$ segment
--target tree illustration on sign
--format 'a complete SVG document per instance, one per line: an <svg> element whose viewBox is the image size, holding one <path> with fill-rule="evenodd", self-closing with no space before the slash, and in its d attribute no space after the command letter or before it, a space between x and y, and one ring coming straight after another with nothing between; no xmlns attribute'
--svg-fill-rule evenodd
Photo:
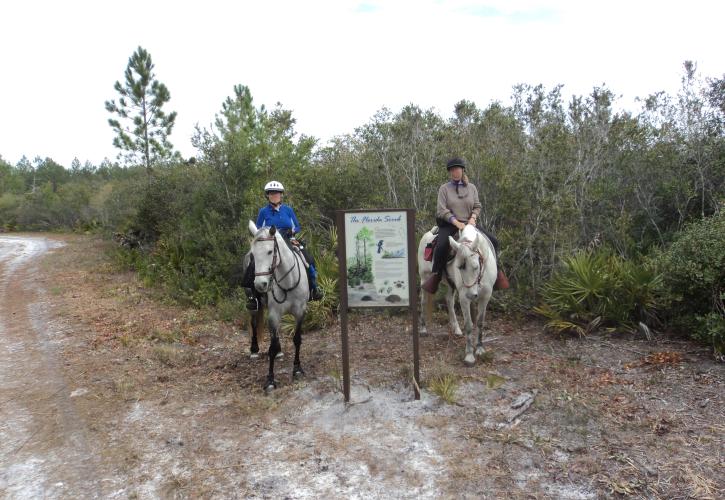
<svg viewBox="0 0 725 500"><path fill-rule="evenodd" d="M365 226L355 236L355 254L354 258L348 260L348 282L349 286L357 286L363 283L372 283L373 279L372 272L372 254L368 254L367 247L373 243L373 232Z"/></svg>

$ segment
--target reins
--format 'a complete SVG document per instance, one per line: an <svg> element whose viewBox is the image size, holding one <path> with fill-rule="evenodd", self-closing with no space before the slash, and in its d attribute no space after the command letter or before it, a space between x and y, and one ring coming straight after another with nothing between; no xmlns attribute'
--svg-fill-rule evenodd
<svg viewBox="0 0 725 500"><path fill-rule="evenodd" d="M478 255L479 267L479 271L477 276L475 280L470 285L465 283L462 275L461 277L461 281L464 287L469 288L473 287L475 285L480 285L484 269L484 263L485 259L481 253L480 250L471 248L471 245L473 242L466 240L460 243L468 248L473 252Z"/></svg>
<svg viewBox="0 0 725 500"><path fill-rule="evenodd" d="M276 269L282 262L277 239L275 236L257 238L255 241L274 241L274 246L272 263L268 271L255 272L255 276L261 276L272 275L272 283L276 285L284 294L280 300L276 297L274 286L271 287L272 296L277 303L282 303L286 300L288 292L298 287L301 279L301 272L299 260L291 249L293 255L294 263L286 273L279 278L275 274ZM297 275L296 281L291 287L287 288L283 287L281 283L296 267Z"/></svg>

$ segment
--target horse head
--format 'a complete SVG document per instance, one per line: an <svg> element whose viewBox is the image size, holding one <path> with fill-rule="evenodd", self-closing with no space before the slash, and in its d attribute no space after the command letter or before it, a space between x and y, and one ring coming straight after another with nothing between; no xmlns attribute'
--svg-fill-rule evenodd
<svg viewBox="0 0 725 500"><path fill-rule="evenodd" d="M279 238L281 238L275 227L276 226L258 228L251 220L249 226L250 233L254 236L251 245L251 251L254 258L256 272L254 282L256 290L261 293L266 293L271 285L275 269L279 263Z"/></svg>
<svg viewBox="0 0 725 500"><path fill-rule="evenodd" d="M472 301L477 300L485 263L485 258L481 248L480 235L474 226L467 225L461 233L461 237L458 242L449 236L451 248L455 251L455 255L453 263L454 267L454 281L460 279L460 283L456 282L456 286L460 292L464 292L467 299Z"/></svg>

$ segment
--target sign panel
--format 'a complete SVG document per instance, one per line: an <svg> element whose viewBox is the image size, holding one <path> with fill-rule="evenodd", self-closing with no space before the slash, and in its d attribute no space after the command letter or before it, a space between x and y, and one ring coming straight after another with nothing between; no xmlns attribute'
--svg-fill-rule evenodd
<svg viewBox="0 0 725 500"><path fill-rule="evenodd" d="M406 211L372 211L344 213L346 257L348 307L365 307L410 306L408 258L410 254L407 231L408 221Z"/></svg>

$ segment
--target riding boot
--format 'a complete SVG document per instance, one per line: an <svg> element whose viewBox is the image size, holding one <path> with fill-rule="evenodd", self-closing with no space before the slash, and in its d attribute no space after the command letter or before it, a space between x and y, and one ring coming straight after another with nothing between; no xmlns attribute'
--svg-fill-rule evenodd
<svg viewBox="0 0 725 500"><path fill-rule="evenodd" d="M435 294L442 278L441 274L435 273L430 276L422 286L425 291L431 294Z"/></svg>
<svg viewBox="0 0 725 500"><path fill-rule="evenodd" d="M245 293L247 298L246 308L250 311L257 311L259 307L259 301L258 296L255 290L251 288L244 288Z"/></svg>
<svg viewBox="0 0 725 500"><path fill-rule="evenodd" d="M497 278L494 284L494 290L504 289L508 289L510 286L508 278L504 274L503 270L499 269L497 274Z"/></svg>
<svg viewBox="0 0 725 500"><path fill-rule="evenodd" d="M317 273L314 264L310 264L308 271L309 271L309 281L312 301L317 301L323 299L323 294L319 288L317 282Z"/></svg>

